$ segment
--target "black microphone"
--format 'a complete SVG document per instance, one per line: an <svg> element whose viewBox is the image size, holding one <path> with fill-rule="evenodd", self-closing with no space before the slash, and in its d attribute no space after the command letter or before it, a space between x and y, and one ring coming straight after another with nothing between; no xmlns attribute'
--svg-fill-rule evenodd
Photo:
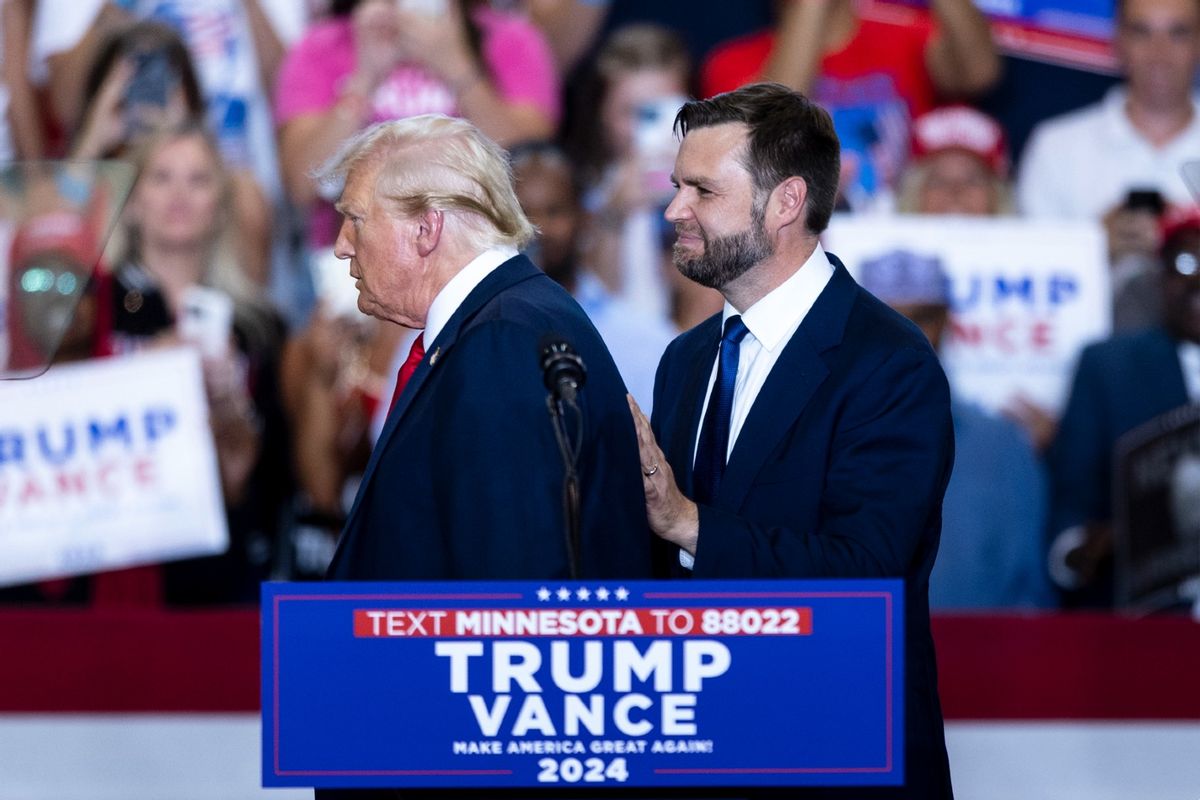
<svg viewBox="0 0 1200 800"><path fill-rule="evenodd" d="M556 441L564 466L563 495L564 542L569 576L577 580L580 573L581 542L580 537L580 491L577 464L584 436L584 418L576 403L576 395L586 382L586 369L582 360L567 341L559 334L551 332L543 335L539 341L538 348L544 383L549 392L546 402ZM573 409L576 421L574 442L567 433L563 405Z"/></svg>
<svg viewBox="0 0 1200 800"><path fill-rule="evenodd" d="M539 343L540 363L543 373L544 384L557 400L574 403L577 391L583 387L586 381L586 368L583 361L574 351L570 344L558 334L548 333L543 335Z"/></svg>

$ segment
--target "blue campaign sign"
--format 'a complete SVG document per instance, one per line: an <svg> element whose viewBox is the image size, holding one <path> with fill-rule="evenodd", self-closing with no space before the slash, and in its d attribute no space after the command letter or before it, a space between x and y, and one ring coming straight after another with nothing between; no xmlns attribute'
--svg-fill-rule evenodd
<svg viewBox="0 0 1200 800"><path fill-rule="evenodd" d="M903 592L900 580L855 581L519 582L264 584L262 598L263 781L265 786L369 787L760 786L858 786L903 784Z"/></svg>

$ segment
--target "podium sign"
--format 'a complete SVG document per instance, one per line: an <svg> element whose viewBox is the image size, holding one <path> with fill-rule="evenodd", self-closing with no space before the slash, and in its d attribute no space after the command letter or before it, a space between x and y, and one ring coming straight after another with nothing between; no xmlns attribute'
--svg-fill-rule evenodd
<svg viewBox="0 0 1200 800"><path fill-rule="evenodd" d="M267 584L263 585L263 781L265 786L495 788L499 787L808 786L902 785L903 781L903 590L899 580L859 581L519 582Z"/></svg>

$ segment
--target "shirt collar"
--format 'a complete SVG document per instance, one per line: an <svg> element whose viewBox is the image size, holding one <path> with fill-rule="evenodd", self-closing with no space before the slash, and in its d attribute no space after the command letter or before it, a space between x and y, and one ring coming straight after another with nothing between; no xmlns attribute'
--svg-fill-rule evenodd
<svg viewBox="0 0 1200 800"><path fill-rule="evenodd" d="M788 341L792 332L799 326L834 273L834 268L821 246L817 244L815 250L801 267L779 286L766 295L740 315L749 331L765 350L772 352ZM722 322L739 312L727 301L723 307Z"/></svg>
<svg viewBox="0 0 1200 800"><path fill-rule="evenodd" d="M510 246L496 246L482 252L464 266L443 288L433 300L426 317L426 326L424 332L424 343L427 348L434 342L449 320L473 290L492 272L502 264L517 255L518 251Z"/></svg>

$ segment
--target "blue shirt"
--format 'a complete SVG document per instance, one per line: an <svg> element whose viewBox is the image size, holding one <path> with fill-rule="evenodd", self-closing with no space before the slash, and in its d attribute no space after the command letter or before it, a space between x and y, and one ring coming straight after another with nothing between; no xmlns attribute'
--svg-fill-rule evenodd
<svg viewBox="0 0 1200 800"><path fill-rule="evenodd" d="M653 316L610 294L596 276L581 271L576 280L574 297L591 320L608 349L628 390L645 414L651 413L654 383L659 361L668 344L675 338L676 331L666 320Z"/></svg>
<svg viewBox="0 0 1200 800"><path fill-rule="evenodd" d="M1006 418L989 415L977 406L954 399L952 413L955 432L955 462L943 504L943 525L939 551L930 579L930 606L939 609L1030 607L1050 607L1054 604L1046 567L1044 536L1047 508L1047 484L1044 471L1025 432Z"/></svg>

